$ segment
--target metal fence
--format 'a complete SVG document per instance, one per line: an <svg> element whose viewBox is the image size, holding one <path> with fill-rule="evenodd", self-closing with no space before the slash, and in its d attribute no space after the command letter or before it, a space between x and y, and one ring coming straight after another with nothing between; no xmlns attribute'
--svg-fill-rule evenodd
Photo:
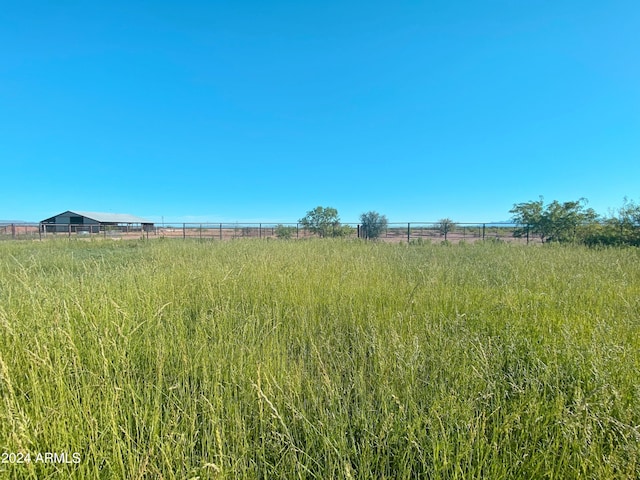
<svg viewBox="0 0 640 480"><path fill-rule="evenodd" d="M95 238L131 239L175 238L209 240L226 240L246 238L256 238L260 239L277 238L304 239L319 236L304 228L300 223L185 223L157 224L151 227L139 225L90 225L27 223L0 224L0 239L18 239L79 238L89 239ZM457 223L445 232L439 222L410 222L406 223L390 223L378 238L382 241L415 243L448 241L454 243L463 241L496 240L514 242L525 242L534 241L533 237L515 238L513 234L518 225L510 223ZM360 224L349 223L334 227L329 227L326 236L340 236L348 238L361 238L365 236Z"/></svg>

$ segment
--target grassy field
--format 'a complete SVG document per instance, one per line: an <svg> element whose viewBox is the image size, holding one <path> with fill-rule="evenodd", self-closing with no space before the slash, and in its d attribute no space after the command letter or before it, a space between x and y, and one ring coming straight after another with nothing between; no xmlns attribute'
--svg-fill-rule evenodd
<svg viewBox="0 0 640 480"><path fill-rule="evenodd" d="M125 478L129 479L242 478L503 479L640 478L640 251L636 249L590 250L576 247L530 246L484 243L469 245L401 245L324 240L294 241L64 241L0 242L0 478Z"/></svg>

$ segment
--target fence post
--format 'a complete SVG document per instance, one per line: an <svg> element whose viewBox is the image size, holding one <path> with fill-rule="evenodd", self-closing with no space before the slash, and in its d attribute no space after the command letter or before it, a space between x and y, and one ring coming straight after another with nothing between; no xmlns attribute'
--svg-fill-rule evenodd
<svg viewBox="0 0 640 480"><path fill-rule="evenodd" d="M199 237L201 241L202 239L202 224L200 224L199 233Z"/></svg>
<svg viewBox="0 0 640 480"><path fill-rule="evenodd" d="M484 242L485 238L485 232L486 224L483 223L482 234L482 239Z"/></svg>
<svg viewBox="0 0 640 480"><path fill-rule="evenodd" d="M259 225L259 238L262 238L262 233L261 222Z"/></svg>
<svg viewBox="0 0 640 480"><path fill-rule="evenodd" d="M408 223L407 228L407 242L409 245L410 241L410 223Z"/></svg>
<svg viewBox="0 0 640 480"><path fill-rule="evenodd" d="M528 246L529 243L529 224L527 224L526 229L526 240Z"/></svg>
<svg viewBox="0 0 640 480"><path fill-rule="evenodd" d="M183 223L183 239L186 239L186 225L187 224Z"/></svg>
<svg viewBox="0 0 640 480"><path fill-rule="evenodd" d="M42 224L39 224L39 229L38 227L39 233L39 240L42 240Z"/></svg>
<svg viewBox="0 0 640 480"><path fill-rule="evenodd" d="M220 223L219 226L219 239L222 240L222 223Z"/></svg>
<svg viewBox="0 0 640 480"><path fill-rule="evenodd" d="M299 236L299 223L296 223L296 237L298 240Z"/></svg>

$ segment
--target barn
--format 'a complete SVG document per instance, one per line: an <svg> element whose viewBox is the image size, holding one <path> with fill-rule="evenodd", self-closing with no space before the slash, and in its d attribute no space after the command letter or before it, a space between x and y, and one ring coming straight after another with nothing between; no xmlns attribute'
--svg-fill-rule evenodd
<svg viewBox="0 0 640 480"><path fill-rule="evenodd" d="M152 231L154 223L146 219L128 214L75 211L66 211L46 219L40 222L42 232L71 232L75 233L80 232L97 233L101 231L114 230L123 232L144 231Z"/></svg>

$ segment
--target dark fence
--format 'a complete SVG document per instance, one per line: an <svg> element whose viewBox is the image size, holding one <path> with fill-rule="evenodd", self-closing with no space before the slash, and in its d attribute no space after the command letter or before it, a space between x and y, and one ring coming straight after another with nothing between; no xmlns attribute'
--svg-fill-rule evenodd
<svg viewBox="0 0 640 480"><path fill-rule="evenodd" d="M15 223L11 224L0 224L0 239L40 239L68 237L69 238L97 238L130 239L173 238L211 240L225 240L245 238L275 238L298 239L317 237L319 234L306 229L299 223L180 223L148 225L131 224L123 225L89 225L26 223ZM533 237L514 238L513 234L518 225L510 223L456 223L444 229L439 222L409 222L407 223L389 223L386 229L380 234L379 239L384 241L414 243L447 241L456 243L462 241L495 240L518 242L534 241ZM337 236L349 238L361 238L365 236L360 224L348 223L335 227L328 227L324 235L330 237Z"/></svg>

